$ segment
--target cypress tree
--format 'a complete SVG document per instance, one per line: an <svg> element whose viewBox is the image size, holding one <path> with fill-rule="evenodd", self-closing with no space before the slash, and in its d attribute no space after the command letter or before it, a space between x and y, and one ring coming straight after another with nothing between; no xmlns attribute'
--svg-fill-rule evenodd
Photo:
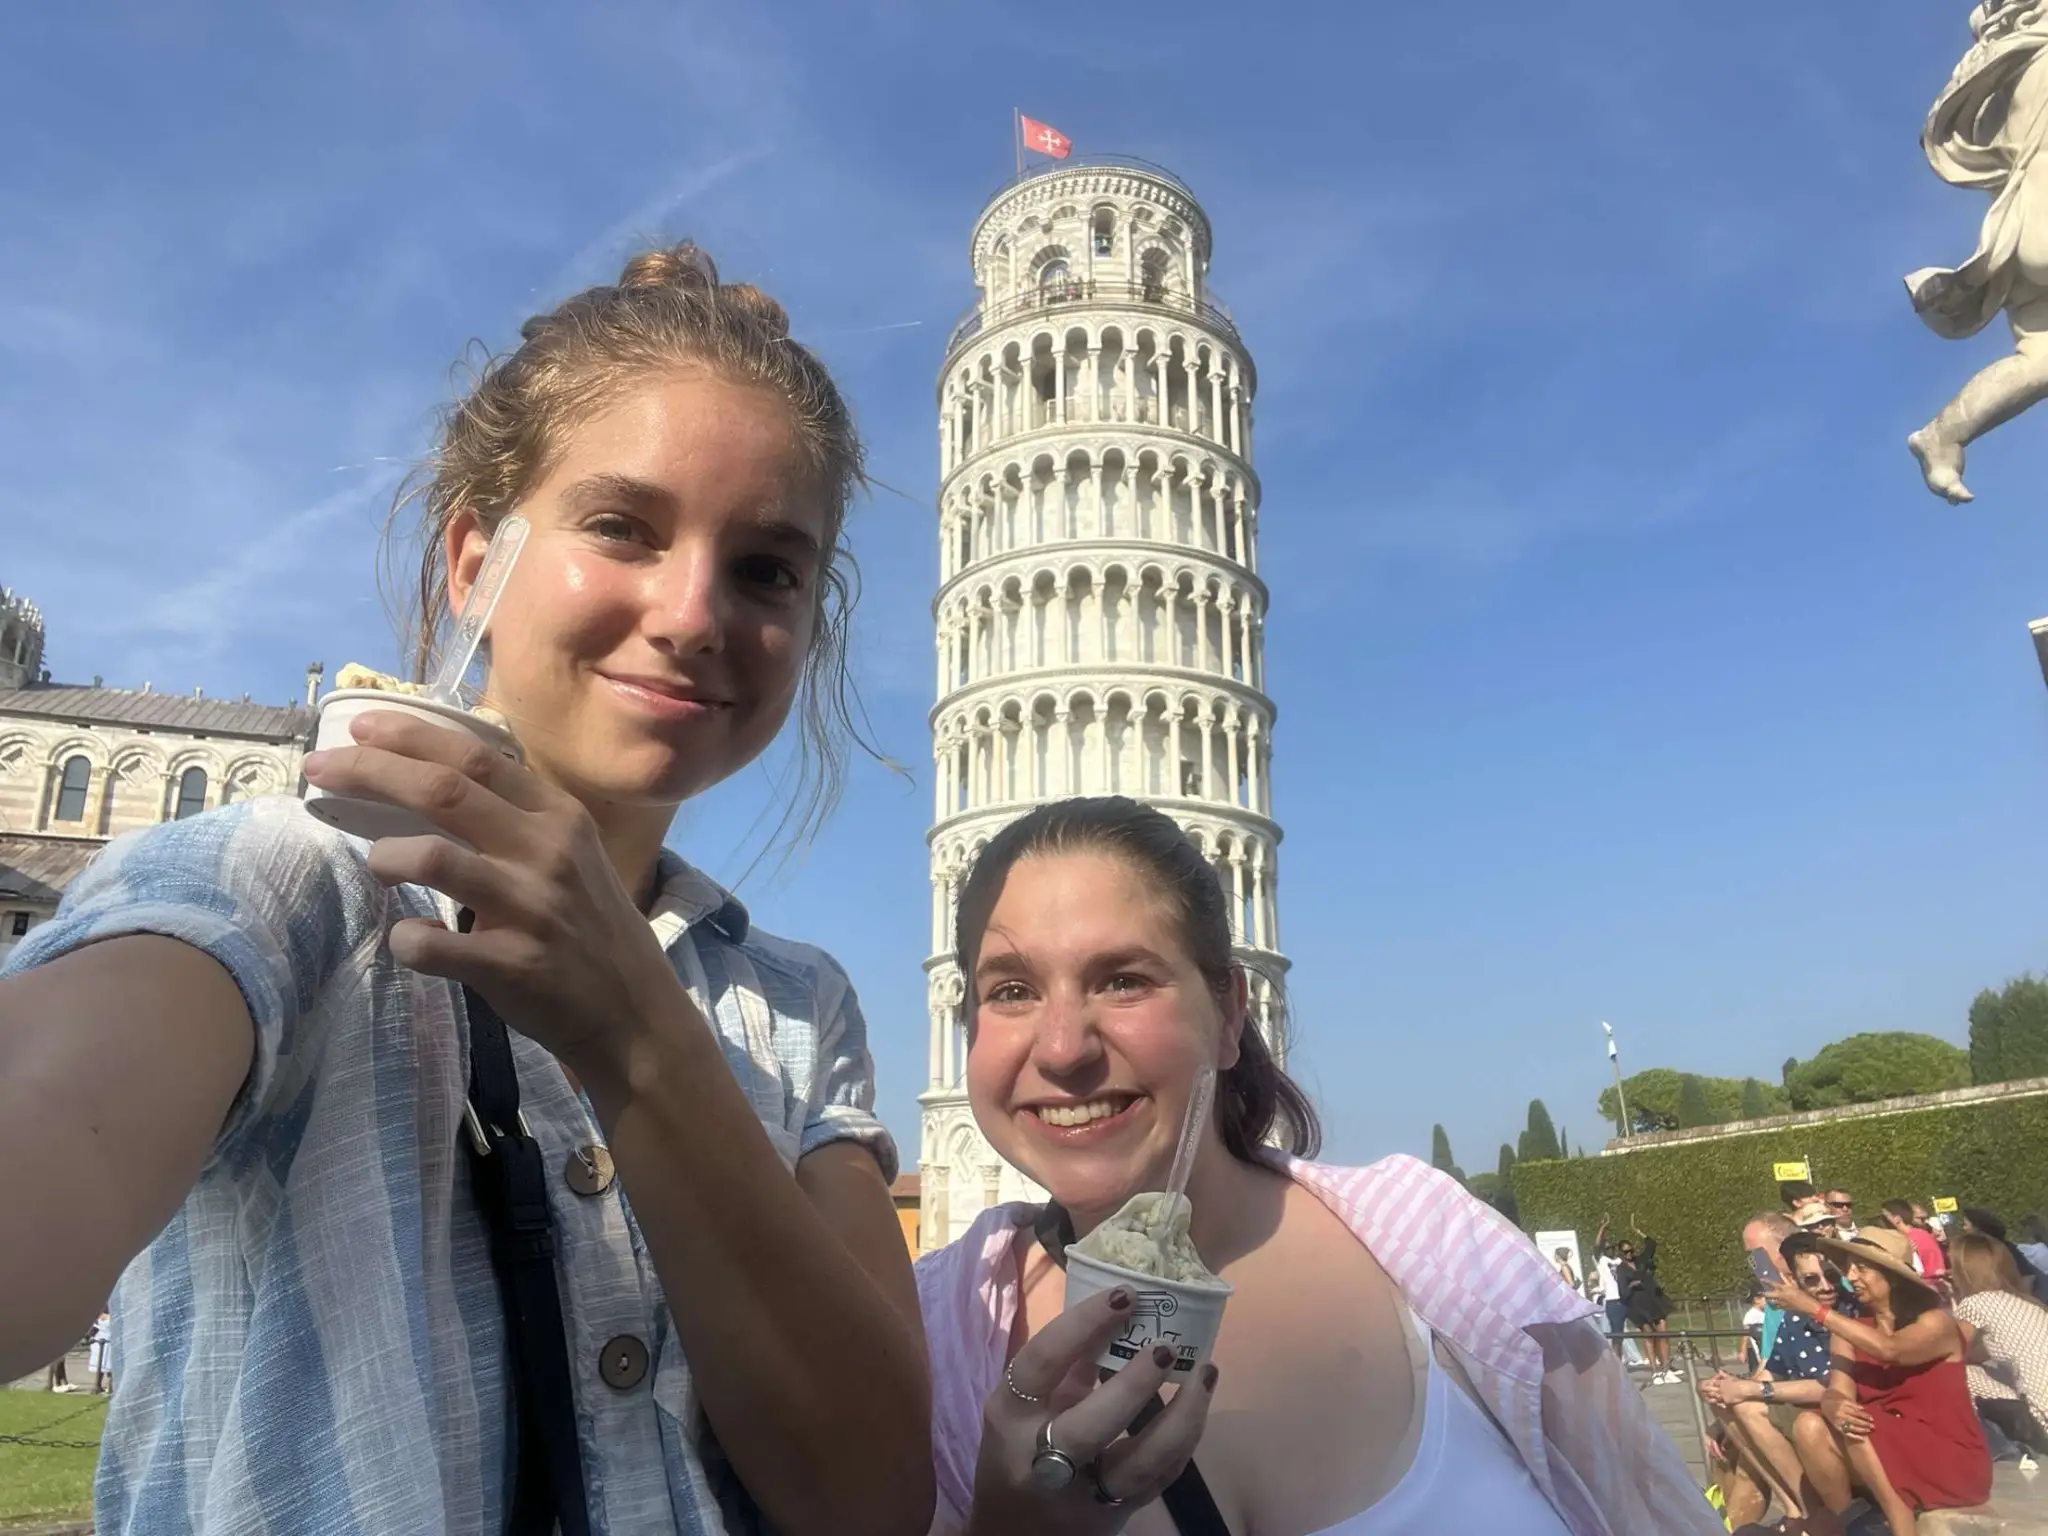
<svg viewBox="0 0 2048 1536"><path fill-rule="evenodd" d="M1550 1115L1541 1099L1533 1099L1528 1106L1527 1126L1520 1139L1518 1155L1521 1160L1535 1160L1554 1159L1562 1156L1560 1144Z"/></svg>
<svg viewBox="0 0 2048 1536"><path fill-rule="evenodd" d="M1431 1162L1432 1166L1463 1182L1465 1177L1463 1171L1455 1164L1447 1133L1441 1123L1432 1126L1432 1141Z"/></svg>

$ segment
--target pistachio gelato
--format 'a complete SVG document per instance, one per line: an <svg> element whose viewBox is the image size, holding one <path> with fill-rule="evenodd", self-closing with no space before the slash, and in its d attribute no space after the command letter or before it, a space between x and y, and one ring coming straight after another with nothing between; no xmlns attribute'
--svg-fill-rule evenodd
<svg viewBox="0 0 2048 1536"><path fill-rule="evenodd" d="M351 662L342 666L335 677L336 691L356 689L415 696L424 695L428 689L425 684L403 680L361 664ZM496 709L480 704L469 709L469 713L484 722L502 728L509 726L506 717Z"/></svg>
<svg viewBox="0 0 2048 1536"><path fill-rule="evenodd" d="M1071 1245L1069 1250L1126 1270L1184 1284L1223 1286L1222 1282L1206 1267L1189 1236L1192 1207L1186 1196L1147 1191L1131 1198L1120 1211Z"/></svg>

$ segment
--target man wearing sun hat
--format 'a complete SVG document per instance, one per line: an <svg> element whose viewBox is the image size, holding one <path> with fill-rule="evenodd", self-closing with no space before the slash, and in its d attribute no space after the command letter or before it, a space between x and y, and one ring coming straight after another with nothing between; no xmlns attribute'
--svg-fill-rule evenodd
<svg viewBox="0 0 2048 1536"><path fill-rule="evenodd" d="M1913 1246L1901 1232L1871 1228L1850 1239L1816 1237L1819 1248L1840 1261L1854 1293L1870 1314L1867 1319L1849 1318L1832 1303L1787 1284L1774 1288L1772 1302L1810 1318L1828 1331L1839 1354L1820 1415L1795 1425L1795 1442L1806 1475L1829 1514L1840 1516L1857 1485L1869 1494L1895 1530L1912 1530L1915 1512L1972 1506L1990 1495L1991 1464L1964 1372L1965 1342L1958 1324L1941 1306L1940 1291L1916 1269ZM1819 1532L1839 1528L1824 1522L1808 1528Z"/></svg>

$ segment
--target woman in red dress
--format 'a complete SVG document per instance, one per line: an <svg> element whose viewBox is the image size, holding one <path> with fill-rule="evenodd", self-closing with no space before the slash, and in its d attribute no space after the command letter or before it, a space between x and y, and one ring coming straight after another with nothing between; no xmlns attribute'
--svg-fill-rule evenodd
<svg viewBox="0 0 2048 1536"><path fill-rule="evenodd" d="M1839 1260L1868 1317L1862 1320L1847 1318L1794 1285L1778 1285L1770 1298L1785 1310L1800 1312L1826 1327L1832 1336L1832 1373L1820 1414L1800 1414L1793 1436L1811 1494L1806 1504L1808 1536L1836 1536L1843 1528L1840 1517L1858 1487L1879 1507L1894 1536L1914 1536L1916 1512L1984 1503L1991 1490L1991 1462L1967 1387L1964 1336L1928 1282L1914 1270L1912 1246L1896 1231L1866 1229L1853 1241L1818 1239Z"/></svg>

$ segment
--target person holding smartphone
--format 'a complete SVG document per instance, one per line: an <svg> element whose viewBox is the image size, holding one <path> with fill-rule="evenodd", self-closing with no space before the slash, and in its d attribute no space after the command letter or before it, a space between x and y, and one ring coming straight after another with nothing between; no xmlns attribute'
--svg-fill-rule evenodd
<svg viewBox="0 0 2048 1536"><path fill-rule="evenodd" d="M1793 1435L1798 1414L1820 1408L1832 1362L1828 1334L1804 1317L1766 1305L1759 1344L1761 1364L1745 1378L1717 1372L1699 1385L1700 1396L1715 1418L1724 1455L1723 1489L1732 1526L1738 1527L1762 1518L1773 1494L1793 1518L1803 1518L1802 1470ZM1786 1275L1806 1293L1825 1299L1833 1294L1834 1283L1817 1242L1780 1213L1764 1211L1743 1228L1742 1239L1759 1282L1774 1289Z"/></svg>

